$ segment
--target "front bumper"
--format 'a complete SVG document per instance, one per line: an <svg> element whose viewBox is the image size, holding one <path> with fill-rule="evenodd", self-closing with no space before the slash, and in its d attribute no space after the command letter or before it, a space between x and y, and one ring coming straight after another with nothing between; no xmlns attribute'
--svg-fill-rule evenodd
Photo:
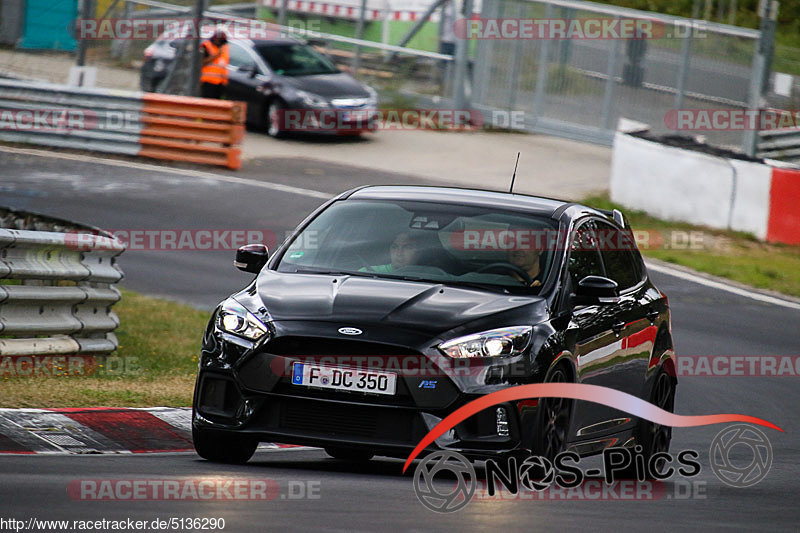
<svg viewBox="0 0 800 533"><path fill-rule="evenodd" d="M196 427L249 436L258 440L319 447L341 447L365 449L380 455L406 457L431 429L450 412L444 411L433 411L416 408L369 404L338 400L312 398L282 394L248 394L241 391L231 376L209 372L200 374L197 385L193 423ZM468 455L482 456L506 453L521 447L520 424L512 405L503 405L508 418L508 436L498 436L496 426L496 407L475 415L438 439L432 449L449 449Z"/></svg>
<svg viewBox="0 0 800 533"><path fill-rule="evenodd" d="M484 394L505 388L508 384L486 385L487 371L465 376L428 375L403 372L398 377L397 392L393 397L355 392L322 390L292 385L290 367L302 355L286 354L286 349L303 352L292 343L283 343L283 349L273 351L280 343L247 349L227 343L212 332L206 336L195 392L193 424L198 428L247 435L258 440L321 447L341 447L365 449L379 455L406 457L432 428L456 409ZM437 439L431 449L447 449L474 456L501 454L527 447L522 428L532 426L529 417L536 413L529 406L522 410L516 405L504 405L490 408L471 417ZM504 409L506 425L503 431L498 430L498 407ZM427 387L431 381L435 381L434 389ZM372 344L365 351L374 353ZM417 357L426 357L418 352Z"/></svg>

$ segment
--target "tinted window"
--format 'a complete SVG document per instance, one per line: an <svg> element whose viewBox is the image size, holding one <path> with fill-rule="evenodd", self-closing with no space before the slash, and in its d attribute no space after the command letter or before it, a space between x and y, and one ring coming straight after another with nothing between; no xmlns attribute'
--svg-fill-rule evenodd
<svg viewBox="0 0 800 533"><path fill-rule="evenodd" d="M550 219L490 208L408 201L374 201L348 200L333 204L315 218L293 241L281 259L278 270L284 272L319 273L333 272L376 277L399 278L457 284L478 284L516 290L522 293L538 292L546 279L555 254L546 245L546 236L557 234L557 229Z"/></svg>
<svg viewBox="0 0 800 533"><path fill-rule="evenodd" d="M587 276L605 276L600 255L597 246L594 222L590 221L581 225L571 238L568 268L573 287L577 286L578 282Z"/></svg>
<svg viewBox="0 0 800 533"><path fill-rule="evenodd" d="M633 237L629 231L618 229L609 224L597 221L597 239L599 243L607 277L617 282L620 290L624 290L633 287L641 281L640 267L633 251L635 244Z"/></svg>
<svg viewBox="0 0 800 533"><path fill-rule="evenodd" d="M263 45L256 47L257 51L275 73L279 75L292 76L299 76L337 73L339 71L332 62L309 46L297 43Z"/></svg>

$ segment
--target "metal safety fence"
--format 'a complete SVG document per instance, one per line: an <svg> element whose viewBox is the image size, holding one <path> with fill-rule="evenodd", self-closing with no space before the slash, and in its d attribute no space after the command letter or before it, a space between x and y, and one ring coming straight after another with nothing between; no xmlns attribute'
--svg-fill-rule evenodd
<svg viewBox="0 0 800 533"><path fill-rule="evenodd" d="M241 150L239 146L245 134L246 103L154 94L117 91L0 79L0 140L14 142L86 150L125 155L220 166L236 169L241 168Z"/></svg>
<svg viewBox="0 0 800 533"><path fill-rule="evenodd" d="M551 39L478 39L473 100L475 105L525 112L527 129L537 132L560 134L610 145L618 119L623 117L646 123L657 133L692 133L673 130L667 119L669 111L683 109L744 109L753 104L754 95L751 87L760 32L756 30L617 7L567 0L484 0L481 18L486 19L582 20L613 21L643 21L656 31L633 38L617 38L607 35L597 38ZM715 131L704 134L709 143L742 148L745 142L742 131Z"/></svg>
<svg viewBox="0 0 800 533"><path fill-rule="evenodd" d="M779 129L763 130L759 132L757 151L758 158L772 159L800 165L800 129L794 128L789 129Z"/></svg>
<svg viewBox="0 0 800 533"><path fill-rule="evenodd" d="M690 19L578 0L326 0L322 1L270 0L230 5L210 1L200 17L196 0L102 0L103 8L90 11L97 20L198 20L210 27L232 21L266 20L278 34L300 36L328 54L340 68L378 89L383 106L393 108L441 108L474 109L503 117L506 123L490 125L610 144L620 117L648 124L653 133L703 137L706 143L756 155L759 131L725 128L702 131L678 128L669 116L679 110L739 112L767 107L797 108L800 85L798 76L768 72L773 57L774 19L777 1L759 0L760 30L702 20L699 0ZM163 69L167 74L152 77L161 80L152 90L169 94L192 94L197 88L197 39L177 39L157 51L165 57L152 57L157 32L144 38L115 38L98 34L96 39L79 39L78 63L101 66L104 72L97 85L111 86L109 76L128 86L145 80L147 69ZM648 22L660 30L650 36L552 37L474 36L464 29L479 21L558 22ZM778 47L780 68L797 69L783 57L792 54ZM445 18L445 6L453 9Z"/></svg>
<svg viewBox="0 0 800 533"><path fill-rule="evenodd" d="M125 246L112 236L96 229L61 220L0 207L0 356L19 356L82 354L108 354L119 346L113 331L120 325L112 306L122 298L115 286L124 276L117 262Z"/></svg>

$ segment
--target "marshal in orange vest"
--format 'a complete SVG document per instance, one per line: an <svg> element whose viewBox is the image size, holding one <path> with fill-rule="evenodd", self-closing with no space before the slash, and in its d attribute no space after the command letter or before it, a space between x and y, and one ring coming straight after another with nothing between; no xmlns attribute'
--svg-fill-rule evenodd
<svg viewBox="0 0 800 533"><path fill-rule="evenodd" d="M202 67L200 83L206 83L216 85L228 85L228 72L227 67L230 62L229 44L223 44L220 46L215 45L211 40L205 40L201 46L206 50L208 58L215 58L210 62Z"/></svg>

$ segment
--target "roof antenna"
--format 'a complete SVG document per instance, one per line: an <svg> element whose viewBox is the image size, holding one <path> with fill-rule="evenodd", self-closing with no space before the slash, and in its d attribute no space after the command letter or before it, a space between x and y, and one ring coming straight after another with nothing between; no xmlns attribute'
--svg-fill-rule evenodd
<svg viewBox="0 0 800 533"><path fill-rule="evenodd" d="M513 194L513 190L517 173L520 158L521 152L518 152L518 156L517 157L514 171L510 188L510 193Z"/></svg>

